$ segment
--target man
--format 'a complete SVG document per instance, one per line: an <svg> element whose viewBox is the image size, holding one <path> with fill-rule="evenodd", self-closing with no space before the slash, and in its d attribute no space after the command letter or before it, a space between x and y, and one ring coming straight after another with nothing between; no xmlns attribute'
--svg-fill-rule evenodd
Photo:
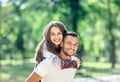
<svg viewBox="0 0 120 82"><path fill-rule="evenodd" d="M73 80L75 73L77 69L77 68L76 64L77 65L74 61L72 62L71 63L71 66L73 67L69 68L67 68L68 65L68 67L70 66L70 64L66 65L64 67L64 63L61 67L57 67L48 59L46 59L42 61L34 70L31 74L26 80L26 82L39 82L41 79L41 82L71 82ZM71 32L67 33L64 37L62 42L61 43L61 53L60 51L59 57L61 60L65 60L67 61L72 60L72 55L73 57L76 53L78 48L79 40L79 38L77 34L73 32Z"/></svg>

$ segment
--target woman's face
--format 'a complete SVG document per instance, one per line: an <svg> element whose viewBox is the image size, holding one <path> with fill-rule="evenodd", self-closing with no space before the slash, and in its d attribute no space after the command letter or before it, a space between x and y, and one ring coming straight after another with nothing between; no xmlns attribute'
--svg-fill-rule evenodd
<svg viewBox="0 0 120 82"><path fill-rule="evenodd" d="M56 45L55 46L61 45L60 44L63 38L63 34L62 33L58 27L53 26L50 30L50 38L52 43Z"/></svg>

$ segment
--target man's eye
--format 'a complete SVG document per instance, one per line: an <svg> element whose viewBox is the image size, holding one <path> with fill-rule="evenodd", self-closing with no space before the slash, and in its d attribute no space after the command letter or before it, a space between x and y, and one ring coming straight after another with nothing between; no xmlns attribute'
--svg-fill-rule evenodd
<svg viewBox="0 0 120 82"><path fill-rule="evenodd" d="M71 45L71 43L69 42L66 44Z"/></svg>
<svg viewBox="0 0 120 82"><path fill-rule="evenodd" d="M78 44L74 44L74 46L78 46Z"/></svg>

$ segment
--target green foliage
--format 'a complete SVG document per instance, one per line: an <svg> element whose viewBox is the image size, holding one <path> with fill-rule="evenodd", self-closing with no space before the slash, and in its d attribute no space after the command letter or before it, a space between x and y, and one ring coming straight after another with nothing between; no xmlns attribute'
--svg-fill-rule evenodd
<svg viewBox="0 0 120 82"><path fill-rule="evenodd" d="M98 59L103 58L103 57L107 58L108 62L111 55L112 53L116 57L116 61L119 62L120 56L119 57L120 47L120 35L119 37L120 29L120 22L119 24L120 18L120 9L119 4L120 2L117 0L99 0L101 1L93 0L43 0L9 0L7 1L5 6L1 6L0 9L1 10L0 17L1 26L0 27L0 46L1 50L0 52L1 56L0 58L5 59L13 58L13 60L16 53L19 59L19 54L22 53L23 58L34 57L34 54L36 46L42 39L44 37L43 32L46 25L46 24L52 20L59 20L63 22L68 30L71 31L75 31L79 33L80 37L80 43L78 53L79 57L84 57L80 59L89 58L89 56L92 57L95 61L97 57ZM114 46L113 44L115 44L115 48ZM115 51L114 53L112 52Z"/></svg>

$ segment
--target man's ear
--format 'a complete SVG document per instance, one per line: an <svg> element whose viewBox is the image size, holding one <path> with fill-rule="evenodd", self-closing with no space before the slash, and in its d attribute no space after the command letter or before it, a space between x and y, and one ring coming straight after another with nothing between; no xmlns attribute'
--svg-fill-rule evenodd
<svg viewBox="0 0 120 82"><path fill-rule="evenodd" d="M60 45L60 47L63 47L63 42L61 42Z"/></svg>

